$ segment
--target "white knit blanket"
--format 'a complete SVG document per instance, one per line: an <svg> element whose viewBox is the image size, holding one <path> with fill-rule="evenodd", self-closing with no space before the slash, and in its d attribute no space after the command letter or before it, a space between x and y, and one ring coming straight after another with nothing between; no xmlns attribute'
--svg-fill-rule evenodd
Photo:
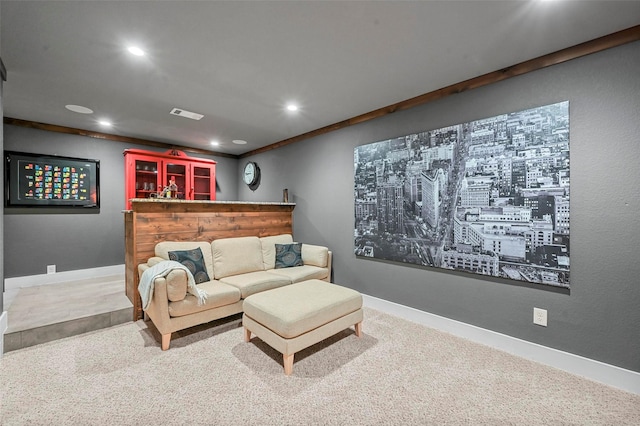
<svg viewBox="0 0 640 426"><path fill-rule="evenodd" d="M185 270L186 272L188 283L187 292L197 297L199 306L206 302L207 296L206 292L196 287L195 281L192 273L183 265L176 261L167 260L158 263L145 270L141 276L138 288L142 301L143 310L147 309L151 300L154 291L155 279L159 277L166 277L172 270L179 269Z"/></svg>

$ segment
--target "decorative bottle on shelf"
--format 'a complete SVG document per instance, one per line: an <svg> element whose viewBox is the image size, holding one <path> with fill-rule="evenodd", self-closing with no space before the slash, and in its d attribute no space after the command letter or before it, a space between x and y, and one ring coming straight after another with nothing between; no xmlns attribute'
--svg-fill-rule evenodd
<svg viewBox="0 0 640 426"><path fill-rule="evenodd" d="M165 187L164 188L160 196L166 198L177 198L178 194L178 188L176 183L175 182L175 178L176 177L172 176L169 181L169 184Z"/></svg>
<svg viewBox="0 0 640 426"><path fill-rule="evenodd" d="M177 198L178 193L178 189L177 185L175 181L175 177L173 175L170 179L169 183L169 187L168 198Z"/></svg>

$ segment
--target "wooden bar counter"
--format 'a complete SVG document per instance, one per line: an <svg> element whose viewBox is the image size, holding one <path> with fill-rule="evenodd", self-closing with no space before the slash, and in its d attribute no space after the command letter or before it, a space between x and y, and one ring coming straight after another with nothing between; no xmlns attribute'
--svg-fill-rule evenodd
<svg viewBox="0 0 640 426"><path fill-rule="evenodd" d="M144 263L154 255L155 244L164 241L210 241L221 238L248 236L256 236L261 237L293 232L293 217L294 203L217 201L206 201L171 199L131 199L132 209L124 211L125 225L125 293L133 305L133 321L143 318L143 313L138 288L139 279L137 268L138 264Z"/></svg>

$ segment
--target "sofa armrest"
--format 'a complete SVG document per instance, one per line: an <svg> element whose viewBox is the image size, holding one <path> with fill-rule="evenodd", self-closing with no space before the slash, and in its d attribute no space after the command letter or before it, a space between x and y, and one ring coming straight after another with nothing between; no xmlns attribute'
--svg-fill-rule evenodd
<svg viewBox="0 0 640 426"><path fill-rule="evenodd" d="M174 269L166 275L164 279L166 283L166 288L167 300L174 302L182 300L187 296L188 280L186 271L182 269ZM145 264L139 264L138 269L139 277L141 277L145 270L165 259L158 257L153 257ZM158 279L156 278L156 284Z"/></svg>
<svg viewBox="0 0 640 426"><path fill-rule="evenodd" d="M327 267L329 261L328 256L329 251L327 247L315 245L307 244L303 243L301 249L301 255L304 265L310 265L324 268Z"/></svg>
<svg viewBox="0 0 640 426"><path fill-rule="evenodd" d="M156 264L166 260L168 260L161 257L155 256L148 259L147 264L150 267L156 265Z"/></svg>
<svg viewBox="0 0 640 426"><path fill-rule="evenodd" d="M187 272L182 269L174 269L165 277L166 283L166 288L167 296L168 300L173 302L178 301L185 299L187 293L188 285L188 281Z"/></svg>
<svg viewBox="0 0 640 426"><path fill-rule="evenodd" d="M138 265L138 277L141 278L143 274L151 265L144 263Z"/></svg>
<svg viewBox="0 0 640 426"><path fill-rule="evenodd" d="M310 265L328 269L328 275L326 279L327 282L331 282L332 262L332 252L327 247L302 243L302 260L305 265Z"/></svg>
<svg viewBox="0 0 640 426"><path fill-rule="evenodd" d="M171 321L169 314L169 304L167 292L167 284L165 278L156 278L154 285L154 291L148 308L145 312L149 318L150 318L157 329L162 335L169 334L172 332Z"/></svg>
<svg viewBox="0 0 640 426"><path fill-rule="evenodd" d="M187 280L187 276L185 271L181 269L174 269L165 277L156 277L154 281L154 288L149 305L145 312L145 318L148 317L154 324L156 328L163 336L163 350L165 350L165 337L167 340L167 349L169 337L174 330L169 312L169 303L172 301L183 300L186 296ZM171 295L172 287L175 294L176 288L184 287L184 294L181 298L177 298L176 294ZM148 263L138 265L138 270L140 275L150 267Z"/></svg>

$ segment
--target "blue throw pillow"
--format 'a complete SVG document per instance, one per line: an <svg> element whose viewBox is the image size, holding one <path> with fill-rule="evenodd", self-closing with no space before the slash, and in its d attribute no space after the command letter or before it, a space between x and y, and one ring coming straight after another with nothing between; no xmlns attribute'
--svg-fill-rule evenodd
<svg viewBox="0 0 640 426"><path fill-rule="evenodd" d="M297 266L301 266L304 264L302 259L301 252L302 243L294 243L290 244L275 244L276 257L275 264L276 269L292 267Z"/></svg>
<svg viewBox="0 0 640 426"><path fill-rule="evenodd" d="M192 250L172 251L168 252L169 259L175 261L182 263L192 274L196 284L209 281L210 279L207 273L201 249L199 247Z"/></svg>

